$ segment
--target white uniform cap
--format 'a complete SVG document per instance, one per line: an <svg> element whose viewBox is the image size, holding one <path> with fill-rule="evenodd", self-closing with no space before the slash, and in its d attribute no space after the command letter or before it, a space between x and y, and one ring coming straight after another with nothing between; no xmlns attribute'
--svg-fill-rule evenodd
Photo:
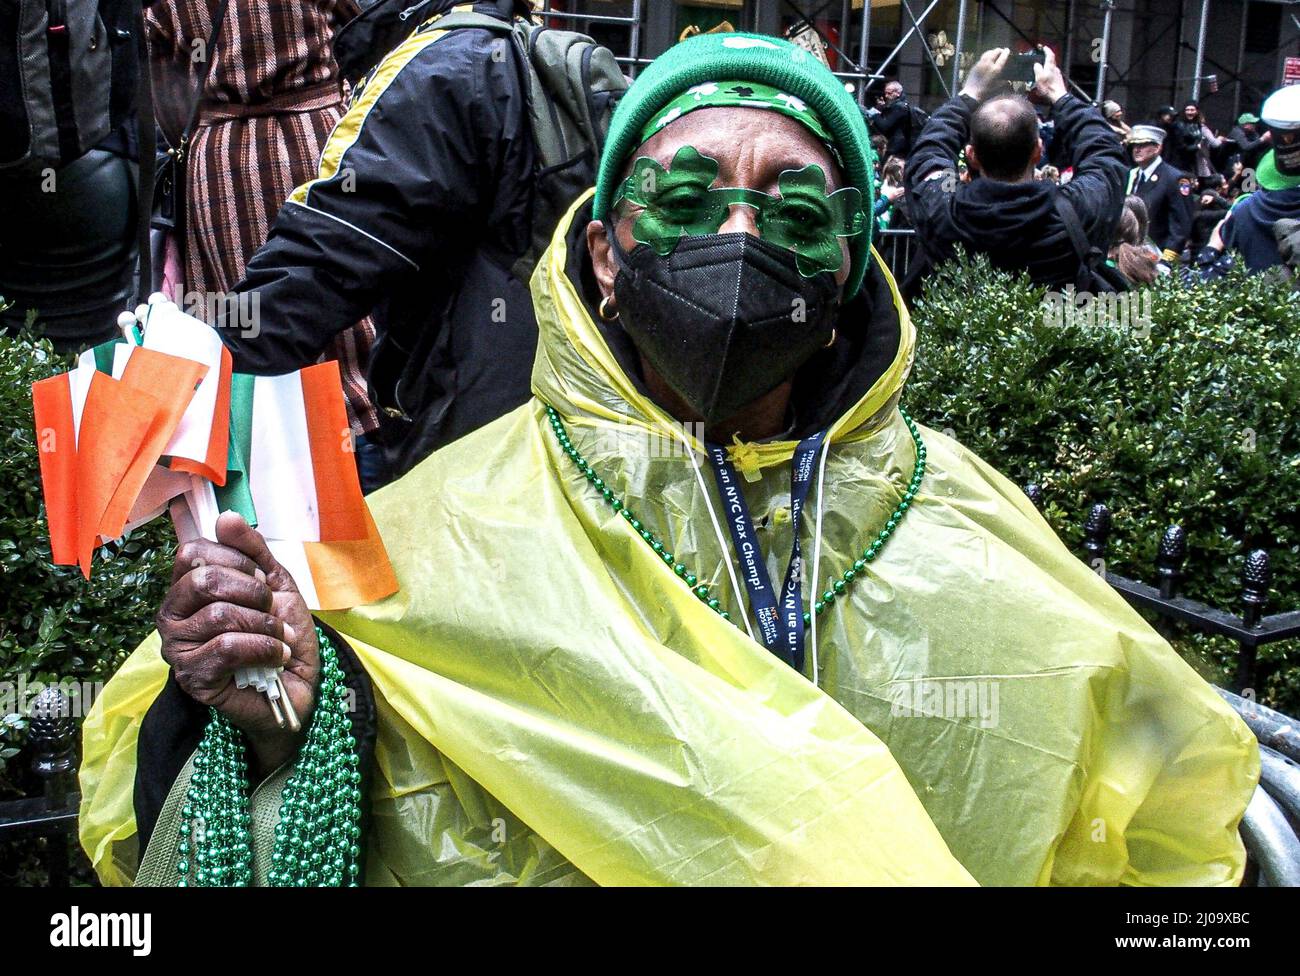
<svg viewBox="0 0 1300 976"><path fill-rule="evenodd" d="M1292 85L1280 89L1269 96L1263 104L1260 113L1262 122L1271 128L1284 130L1300 128L1300 85Z"/></svg>
<svg viewBox="0 0 1300 976"><path fill-rule="evenodd" d="M1158 126L1146 125L1137 125L1132 127L1125 139L1126 143L1130 145L1148 143L1162 145L1165 140L1165 131Z"/></svg>

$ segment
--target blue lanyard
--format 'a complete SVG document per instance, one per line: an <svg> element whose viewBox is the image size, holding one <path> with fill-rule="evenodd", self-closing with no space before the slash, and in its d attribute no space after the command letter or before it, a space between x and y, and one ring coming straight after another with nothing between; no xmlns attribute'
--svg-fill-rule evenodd
<svg viewBox="0 0 1300 976"><path fill-rule="evenodd" d="M724 506L726 519L743 571L742 575L763 645L792 667L802 672L804 661L804 630L802 596L800 526L802 509L811 484L816 457L826 436L824 431L801 441L795 450L792 461L791 492L792 552L780 593L773 589L738 477L722 445L706 444Z"/></svg>

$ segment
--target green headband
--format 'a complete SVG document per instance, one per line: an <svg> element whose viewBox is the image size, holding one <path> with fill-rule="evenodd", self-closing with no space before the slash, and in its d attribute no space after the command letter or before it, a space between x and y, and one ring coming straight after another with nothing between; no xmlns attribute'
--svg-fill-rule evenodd
<svg viewBox="0 0 1300 976"><path fill-rule="evenodd" d="M730 107L756 108L774 111L796 120L810 130L831 152L837 163L843 163L833 137L815 112L801 99L770 85L749 81L732 80L707 82L693 86L672 100L649 120L640 132L640 142L644 143L670 123L692 111L703 108Z"/></svg>

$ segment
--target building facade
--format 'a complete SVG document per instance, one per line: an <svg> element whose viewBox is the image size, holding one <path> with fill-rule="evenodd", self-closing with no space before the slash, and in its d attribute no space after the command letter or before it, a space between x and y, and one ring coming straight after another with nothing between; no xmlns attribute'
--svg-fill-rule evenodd
<svg viewBox="0 0 1300 976"><path fill-rule="evenodd" d="M862 97L869 100L888 78L899 78L913 102L932 109L952 90L959 33L962 65L985 49L1001 45L1024 51L1041 42L1054 48L1075 93L1094 99L1103 55L1106 66L1102 95L1124 104L1130 121L1146 120L1160 104L1182 105L1197 91L1211 125L1226 132L1240 112L1257 112L1264 96L1282 84L1288 57L1300 59L1300 5L1264 0L963 0L873 0L868 11L861 0L540 0L536 5L554 26L576 27L600 39L622 57L628 73L663 51L690 28L710 29L726 21L737 29L784 35L812 24L826 46L827 61L857 91L866 82ZM868 38L865 72L860 68L865 15ZM1106 7L1110 7L1110 27L1106 31ZM1197 85L1198 45L1201 67ZM1299 59L1293 63L1300 79Z"/></svg>

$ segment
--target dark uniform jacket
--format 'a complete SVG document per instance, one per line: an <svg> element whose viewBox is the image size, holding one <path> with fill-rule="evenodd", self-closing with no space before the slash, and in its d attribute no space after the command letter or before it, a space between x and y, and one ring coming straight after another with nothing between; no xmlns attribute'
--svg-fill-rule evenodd
<svg viewBox="0 0 1300 976"><path fill-rule="evenodd" d="M378 333L368 379L384 421L382 436L396 477L440 446L482 426L526 401L537 336L529 289L509 270L530 241L535 155L522 74L504 37L483 29L464 28L438 33L436 21L421 28L385 58L354 93L350 110L333 132L322 156L319 178L296 189L281 210L265 245L252 257L237 291L260 293L260 330L221 329L237 370L265 375L291 371L315 361L331 338L373 309ZM480 3L474 9L498 17L497 3Z"/></svg>
<svg viewBox="0 0 1300 976"><path fill-rule="evenodd" d="M1187 244L1191 232L1197 198L1194 177L1175 168L1162 159L1150 177L1143 177L1141 169L1134 167L1129 174L1129 192L1135 193L1146 203L1149 219L1148 236L1165 254L1166 260L1174 260Z"/></svg>
<svg viewBox="0 0 1300 976"><path fill-rule="evenodd" d="M1058 193L1072 204L1090 246L1106 253L1122 208L1124 161L1121 145L1097 109L1067 93L1053 107L1059 156L1075 169L1072 180L1062 187L1047 181L1012 183L980 178L964 185L955 179L956 158L969 139L969 118L977 102L964 94L948 101L936 112L919 137L907 165L905 180L910 211L927 258L932 265L951 258L958 243L969 253L986 253L995 267L1011 271L1024 269L1036 283L1061 286L1077 282L1082 263L1056 203Z"/></svg>

